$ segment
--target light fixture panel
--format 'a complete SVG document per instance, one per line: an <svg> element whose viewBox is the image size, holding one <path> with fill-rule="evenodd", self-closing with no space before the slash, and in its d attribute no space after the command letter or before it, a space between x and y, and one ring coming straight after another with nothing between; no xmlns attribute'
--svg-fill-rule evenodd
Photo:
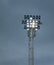
<svg viewBox="0 0 54 65"><path fill-rule="evenodd" d="M35 30L40 29L40 24L42 24L40 21L41 16L39 15L24 15L24 20L22 20L22 24L24 24L24 29L30 30L32 28Z"/></svg>

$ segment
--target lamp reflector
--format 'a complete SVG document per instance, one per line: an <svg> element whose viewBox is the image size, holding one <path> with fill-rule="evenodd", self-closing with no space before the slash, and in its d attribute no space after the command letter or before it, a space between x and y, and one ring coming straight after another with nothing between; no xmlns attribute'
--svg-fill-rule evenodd
<svg viewBox="0 0 54 65"><path fill-rule="evenodd" d="M27 27L28 26L24 25L24 29L27 29Z"/></svg>
<svg viewBox="0 0 54 65"><path fill-rule="evenodd" d="M34 29L37 31L39 29Z"/></svg>
<svg viewBox="0 0 54 65"><path fill-rule="evenodd" d="M29 27L29 24L27 24L27 27Z"/></svg>
<svg viewBox="0 0 54 65"><path fill-rule="evenodd" d="M38 15L36 15L36 19L38 19Z"/></svg>
<svg viewBox="0 0 54 65"><path fill-rule="evenodd" d="M26 29L29 30L29 28Z"/></svg>
<svg viewBox="0 0 54 65"><path fill-rule="evenodd" d="M33 19L35 19L35 16L33 14Z"/></svg>
<svg viewBox="0 0 54 65"><path fill-rule="evenodd" d="M30 20L32 20L32 17L30 17Z"/></svg>

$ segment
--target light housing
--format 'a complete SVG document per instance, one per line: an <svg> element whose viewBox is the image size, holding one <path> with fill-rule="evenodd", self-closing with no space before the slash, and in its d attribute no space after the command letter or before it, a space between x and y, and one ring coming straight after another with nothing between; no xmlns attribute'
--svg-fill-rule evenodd
<svg viewBox="0 0 54 65"><path fill-rule="evenodd" d="M24 24L24 29L31 30L29 29L39 30L40 28L40 24L43 24L40 22L41 16L39 15L24 15L24 20L22 20L22 24Z"/></svg>

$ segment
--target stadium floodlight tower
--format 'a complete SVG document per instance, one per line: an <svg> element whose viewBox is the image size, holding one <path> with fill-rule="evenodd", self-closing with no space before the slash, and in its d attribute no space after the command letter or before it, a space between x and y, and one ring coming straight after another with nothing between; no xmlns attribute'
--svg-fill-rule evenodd
<svg viewBox="0 0 54 65"><path fill-rule="evenodd" d="M41 16L39 15L24 15L24 19L22 20L22 24L24 24L24 29L26 29L28 33L29 41L28 46L29 44L29 65L34 65L34 44L33 43L35 35L36 36L35 32L40 29L40 24L43 24L40 22Z"/></svg>

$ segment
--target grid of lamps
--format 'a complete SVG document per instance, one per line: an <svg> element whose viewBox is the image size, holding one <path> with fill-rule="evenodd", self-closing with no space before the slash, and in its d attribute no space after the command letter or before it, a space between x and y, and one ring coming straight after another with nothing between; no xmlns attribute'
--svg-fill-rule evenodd
<svg viewBox="0 0 54 65"><path fill-rule="evenodd" d="M39 15L24 15L24 20L22 20L22 24L24 24L24 29L30 30L31 28L35 30L39 30L40 28L40 24L43 24L39 21L41 20L41 16Z"/></svg>

